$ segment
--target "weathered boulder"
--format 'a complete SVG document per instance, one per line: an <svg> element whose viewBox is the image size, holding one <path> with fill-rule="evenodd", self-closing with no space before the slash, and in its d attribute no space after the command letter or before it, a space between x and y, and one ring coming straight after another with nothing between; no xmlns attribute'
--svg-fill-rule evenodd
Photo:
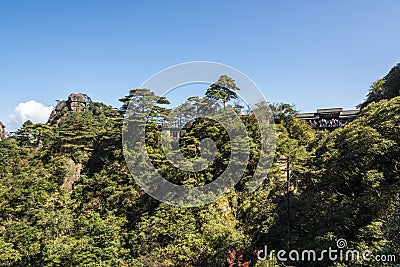
<svg viewBox="0 0 400 267"><path fill-rule="evenodd" d="M68 97L67 104L69 104L69 107L70 111L76 112L80 112L88 109L89 105L89 103L87 103L87 96L86 98L84 94L70 94Z"/></svg>
<svg viewBox="0 0 400 267"><path fill-rule="evenodd" d="M91 102L91 98L84 94L80 93L73 93L69 95L67 100L63 100L58 102L56 106L53 110L48 120L48 124L53 125L53 124L57 124L62 117L68 112L80 112L91 109L90 108Z"/></svg>
<svg viewBox="0 0 400 267"><path fill-rule="evenodd" d="M0 141L6 139L7 137L7 135L4 124L1 122L0 123Z"/></svg>

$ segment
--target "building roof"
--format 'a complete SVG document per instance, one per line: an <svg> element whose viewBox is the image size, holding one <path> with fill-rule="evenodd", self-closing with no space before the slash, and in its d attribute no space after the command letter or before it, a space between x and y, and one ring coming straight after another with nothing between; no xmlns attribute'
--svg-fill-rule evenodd
<svg viewBox="0 0 400 267"><path fill-rule="evenodd" d="M317 112L315 113L333 113L342 112L343 110L343 108L326 108L322 109L317 109Z"/></svg>
<svg viewBox="0 0 400 267"><path fill-rule="evenodd" d="M322 109L318 109L315 113L300 113L295 116L298 118L304 120L310 120L323 118L327 116L332 117L336 117L340 119L354 118L358 115L360 111L355 109L356 110L343 110L343 108L326 108Z"/></svg>

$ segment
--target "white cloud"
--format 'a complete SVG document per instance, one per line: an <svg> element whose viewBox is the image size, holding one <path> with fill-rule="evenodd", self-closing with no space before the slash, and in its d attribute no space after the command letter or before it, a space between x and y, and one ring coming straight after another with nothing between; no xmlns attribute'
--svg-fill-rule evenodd
<svg viewBox="0 0 400 267"><path fill-rule="evenodd" d="M9 115L9 120L7 124L7 131L14 131L20 127L25 121L30 120L33 122L40 122L42 123L47 122L48 119L53 107L47 107L42 104L37 102L34 100L30 100L23 103L19 103L18 106L14 109L13 113Z"/></svg>

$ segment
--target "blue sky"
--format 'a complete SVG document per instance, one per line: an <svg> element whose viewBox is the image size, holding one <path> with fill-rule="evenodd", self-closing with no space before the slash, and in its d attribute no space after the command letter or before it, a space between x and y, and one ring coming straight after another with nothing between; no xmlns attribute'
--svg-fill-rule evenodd
<svg viewBox="0 0 400 267"><path fill-rule="evenodd" d="M153 74L171 65L197 60L218 62L232 66L249 76L262 90L268 101L293 103L301 111L313 111L318 108L331 107L353 108L364 99L372 82L385 75L400 59L400 21L398 16L400 9L400 1L293 1L87 1L12 1L2 0L0 4L0 121L7 123L18 105L33 100L47 107L54 105L56 99L65 99L70 92L85 92L96 101L101 101L114 106L119 106L118 99L127 94L129 89L137 87Z"/></svg>

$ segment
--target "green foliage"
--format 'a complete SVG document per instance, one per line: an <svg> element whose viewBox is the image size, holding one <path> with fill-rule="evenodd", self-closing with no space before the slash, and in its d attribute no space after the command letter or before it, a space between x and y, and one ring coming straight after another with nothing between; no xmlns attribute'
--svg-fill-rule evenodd
<svg viewBox="0 0 400 267"><path fill-rule="evenodd" d="M234 91L240 90L233 79L226 75L222 75L217 82L211 85L207 90L205 96L208 98L215 100L221 100L223 104L223 108L225 109L227 104L230 100L238 98L237 97L237 93Z"/></svg>
<svg viewBox="0 0 400 267"><path fill-rule="evenodd" d="M253 193L246 190L259 162L261 145L261 127L253 114L239 115L248 134L250 155L242 180L229 192L212 204L194 208L184 208L167 205L153 199L140 189L129 172L122 151L121 136L124 118L141 124L143 112L147 112L146 135L146 146L136 146L134 137L130 144L139 156L146 152L160 173L170 181L190 187L208 184L225 170L232 152L227 131L212 119L197 118L211 109L222 115L229 101L237 99L235 81L224 75L207 90L207 98L191 97L173 112L162 106L169 100L157 96L149 89L133 89L122 100L122 108L118 110L101 103L91 102L89 110L78 112L61 111L57 116L57 123L51 125L26 122L12 138L0 141L0 260L0 266L229 266L284 266L274 255L265 261L258 260L255 253L267 245L269 250L292 249L314 249L318 251L334 246L337 238L346 238L349 247L361 250L370 249L375 254L400 255L400 189L400 127L399 64L384 77L374 84L358 118L333 132L315 131L295 116L297 111L289 104L274 104L270 106L276 120L276 155L271 169L263 184ZM193 172L179 170L168 161L166 155L173 156L177 147L187 159L197 159L210 152L200 146L203 138L213 139L217 152L207 171ZM177 141L170 140L172 146L165 151L160 142L162 133L160 123L179 121L187 133ZM327 259L321 262L285 262L297 266L360 266L353 262L332 262ZM367 263L371 266L392 266L393 263L379 263Z"/></svg>
<svg viewBox="0 0 400 267"><path fill-rule="evenodd" d="M295 226L302 234L295 243L295 248L314 249L327 247L338 238L343 237L350 241L361 249L369 248L376 254L381 253L390 241L385 236L385 230L391 223L395 215L394 208L398 205L399 187L399 152L400 96L392 99L373 103L364 108L358 118L343 128L333 132L322 140L315 153L315 158L312 162L314 171L308 174L309 183L297 200L301 203L294 212L297 218Z"/></svg>
<svg viewBox="0 0 400 267"><path fill-rule="evenodd" d="M400 63L391 69L389 73L383 78L373 83L367 96L367 99L359 106L362 108L366 107L369 103L377 102L384 99L390 99L400 95Z"/></svg>

